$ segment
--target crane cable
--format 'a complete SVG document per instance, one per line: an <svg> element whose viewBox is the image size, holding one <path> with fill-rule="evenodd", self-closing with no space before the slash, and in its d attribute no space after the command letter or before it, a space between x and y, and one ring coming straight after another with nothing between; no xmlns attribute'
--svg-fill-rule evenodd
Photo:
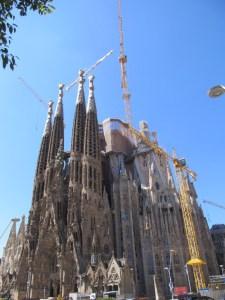
<svg viewBox="0 0 225 300"><path fill-rule="evenodd" d="M0 236L0 241L8 229L12 221L11 219L9 223L10 224L8 224Z"/></svg>

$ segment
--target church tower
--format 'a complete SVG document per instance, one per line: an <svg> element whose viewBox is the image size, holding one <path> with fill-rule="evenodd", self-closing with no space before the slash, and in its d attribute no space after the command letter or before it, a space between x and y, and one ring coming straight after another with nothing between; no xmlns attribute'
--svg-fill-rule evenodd
<svg viewBox="0 0 225 300"><path fill-rule="evenodd" d="M50 132L50 124L46 127L50 137L49 138L48 155L45 155L46 167L44 178L44 192L40 207L40 214L39 223L37 224L38 238L35 242L37 244L33 258L29 257L30 262L28 276L29 287L27 293L28 298L35 298L39 295L43 296L43 290L46 289L49 296L53 296L58 295L60 288L60 272L62 272L62 264L61 253L63 248L64 236L65 236L64 231L66 223L65 219L66 203L64 195L65 188L64 187L64 128L63 105L63 85L60 83L58 98L52 129Z"/></svg>
<svg viewBox="0 0 225 300"><path fill-rule="evenodd" d="M64 134L63 105L63 89L64 85L60 83L59 87L59 91L57 105L55 114L53 127L50 141L50 145L48 155L48 163L55 159L58 151L61 140L64 142Z"/></svg>
<svg viewBox="0 0 225 300"><path fill-rule="evenodd" d="M94 93L94 76L89 76L89 94L87 108L85 127L84 144L83 169L82 176L82 183L83 185L81 203L81 220L82 242L82 252L84 267L90 262L93 236L95 235L95 250L96 254L109 255L111 247L111 237L109 237L109 229L110 225L105 218L107 207L105 204L105 200L103 196L102 187L102 172L101 157L99 139L99 133L96 107Z"/></svg>
<svg viewBox="0 0 225 300"><path fill-rule="evenodd" d="M84 134L85 128L86 112L84 90L84 79L83 77L84 71L80 70L79 73L79 79L78 92L76 102L76 110L73 123L72 139L71 146L70 162L69 185L69 192L68 215L68 225L74 227L74 226L78 227L78 223L80 223L80 203L82 187L82 161L84 149ZM78 228L76 228L76 238L78 238L77 233Z"/></svg>
<svg viewBox="0 0 225 300"><path fill-rule="evenodd" d="M46 122L43 134L40 148L39 153L34 181L33 195L32 200L32 206L29 218L28 227L29 245L30 255L32 255L35 250L38 238L40 214L41 202L43 200L45 180L45 169L46 171L48 153L50 140L52 125L52 109L53 103L51 100L48 105L48 113Z"/></svg>

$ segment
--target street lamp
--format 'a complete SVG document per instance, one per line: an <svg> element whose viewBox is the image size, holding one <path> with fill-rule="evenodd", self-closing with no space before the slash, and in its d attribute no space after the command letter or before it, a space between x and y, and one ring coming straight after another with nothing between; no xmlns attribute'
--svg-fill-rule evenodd
<svg viewBox="0 0 225 300"><path fill-rule="evenodd" d="M163 269L166 270L168 272L169 280L169 288L171 293L172 299L173 300L174 299L173 296L173 283L171 275L170 268L166 267Z"/></svg>
<svg viewBox="0 0 225 300"><path fill-rule="evenodd" d="M188 268L188 266L186 263L185 266L184 266L187 277L189 288L189 293L192 293L191 285L190 280Z"/></svg>
<svg viewBox="0 0 225 300"><path fill-rule="evenodd" d="M170 249L170 256L169 267L165 267L164 269L168 272L169 280L169 288L171 293L172 299L173 300L174 298L174 291L173 293L174 286L172 278L172 256L175 251L176 250Z"/></svg>
<svg viewBox="0 0 225 300"><path fill-rule="evenodd" d="M221 267L221 273L223 277L224 274L224 266L223 265L219 265L220 269Z"/></svg>
<svg viewBox="0 0 225 300"><path fill-rule="evenodd" d="M218 97L224 94L225 92L225 86L223 85L217 85L209 89L208 94L209 97L214 97L212 98Z"/></svg>

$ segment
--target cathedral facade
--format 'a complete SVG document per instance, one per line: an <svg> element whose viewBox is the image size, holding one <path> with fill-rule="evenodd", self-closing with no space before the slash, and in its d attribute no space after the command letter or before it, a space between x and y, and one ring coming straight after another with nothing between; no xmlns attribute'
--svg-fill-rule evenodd
<svg viewBox="0 0 225 300"><path fill-rule="evenodd" d="M126 123L118 119L106 119L102 124L98 123L94 91L94 77L89 77L89 93L86 107L85 100L83 71L80 71L71 143L71 150L65 151L64 144L63 85L59 86L59 94L53 121L52 118L52 103L50 103L47 119L41 143L34 182L32 203L27 226L18 260L13 287L13 294L16 299L32 299L52 297L59 295L66 296L73 292L85 295L95 292L99 297L113 291L122 299L140 297L166 299L170 296L172 279L173 287L188 287L188 280L185 266L190 257L186 238L177 188L168 161L155 153L141 141L132 136ZM189 190L196 230L201 251L201 256L206 262L204 269L205 274L219 274L214 249L207 224L202 211L197 202L197 196L193 183L189 181ZM2 263L2 290L7 289L7 263L4 268ZM140 131L151 140L151 135L146 122L140 122ZM193 276L190 268L189 275L193 285Z"/></svg>

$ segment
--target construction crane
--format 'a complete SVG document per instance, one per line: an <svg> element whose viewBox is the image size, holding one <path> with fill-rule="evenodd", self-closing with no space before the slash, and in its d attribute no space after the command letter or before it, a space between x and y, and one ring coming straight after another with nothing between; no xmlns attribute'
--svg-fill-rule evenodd
<svg viewBox="0 0 225 300"><path fill-rule="evenodd" d="M131 102L130 97L131 99L131 95L129 91L127 77L127 66L126 68L127 62L127 56L125 55L124 38L123 28L122 9L122 0L118 0L118 18L119 24L120 44L120 50L119 61L121 69L121 80L122 94L124 102L125 108L125 114L126 120L131 126L132 122L132 117Z"/></svg>
<svg viewBox="0 0 225 300"><path fill-rule="evenodd" d="M169 154L162 148L155 143L151 141L145 136L140 132L128 124L128 128L131 134L145 143L155 154L163 157L167 160L171 160L175 168L178 181L180 200L182 214L184 222L185 232L188 244L189 251L191 259L186 263L192 266L195 281L196 289L198 290L206 287L206 285L202 267L205 263L200 257L200 248L198 243L196 231L194 222L193 217L191 204L190 199L189 180L188 176L190 176L195 180L197 176L195 172L191 170L187 167L185 159L179 159Z"/></svg>
<svg viewBox="0 0 225 300"><path fill-rule="evenodd" d="M174 163L178 160L168 153L161 147L155 142L150 141L145 135L133 127L129 124L128 125L128 130L135 138L140 140L144 142L147 146L149 146L154 153L160 156L163 156L165 159L170 160ZM183 170L187 172L194 180L196 179L197 175L195 172L190 169L185 165L184 167L183 165Z"/></svg>
<svg viewBox="0 0 225 300"><path fill-rule="evenodd" d="M84 70L84 72L83 76L85 77L92 71L101 63L108 57L113 53L113 50L110 50L109 52L98 60L92 65L88 68L89 69ZM65 88L66 91L68 91L75 85L79 82L79 79L77 79L72 82L73 83L68 84Z"/></svg>
<svg viewBox="0 0 225 300"><path fill-rule="evenodd" d="M186 264L192 266L196 288L197 290L205 288L206 284L203 271L203 266L205 263L200 257L200 249L198 241L194 222L193 217L193 213L191 204L190 199L189 174L186 169L186 161L183 159L180 160L174 157L173 161L175 168L179 186L180 203L182 212L185 230L190 255L191 259Z"/></svg>
<svg viewBox="0 0 225 300"><path fill-rule="evenodd" d="M205 262L200 258L200 252L193 218L192 213L192 208L190 202L190 195L187 176L190 175L195 181L197 174L191 170L187 167L184 159L178 159L172 156L166 152L163 148L159 147L157 143L151 141L143 134L134 128L132 126L132 119L131 104L130 99L131 95L128 88L126 65L127 63L127 56L125 55L124 42L123 25L122 14L121 1L123 0L118 0L118 17L119 21L120 43L120 53L119 60L121 68L121 85L123 93L123 97L125 104L125 108L126 120L128 123L128 130L133 136L142 141L153 150L156 155L163 156L167 160L172 160L173 164L175 168L178 180L180 199L181 206L185 229L186 236L188 243L189 251L191 258L187 263L192 266L194 275L195 282L197 290L206 287L202 266Z"/></svg>
<svg viewBox="0 0 225 300"><path fill-rule="evenodd" d="M217 207L223 209L225 209L225 206L222 205L212 201L207 200L203 200L203 203L206 203Z"/></svg>
<svg viewBox="0 0 225 300"><path fill-rule="evenodd" d="M44 107L45 109L48 108L48 103L40 97L40 96L25 80L25 79L20 76L20 77L17 78L22 82L22 83L33 95Z"/></svg>
<svg viewBox="0 0 225 300"><path fill-rule="evenodd" d="M121 84L123 92L123 97L125 104L125 109L126 119L128 123L128 130L133 136L142 141L158 156L163 156L167 160L171 160L175 168L178 180L180 199L181 206L185 229L186 236L188 243L189 251L191 258L187 263L192 266L194 275L195 282L197 290L206 287L202 266L205 262L200 258L200 250L198 242L193 218L192 213L192 208L190 202L190 195L188 181L188 175L190 175L195 181L197 174L188 168L184 159L179 159L168 154L163 148L159 147L157 143L151 141L143 134L134 128L132 126L132 119L131 104L130 99L131 95L128 88L126 65L127 63L127 56L125 55L124 42L123 25L122 14L121 1L123 0L118 0L118 17L119 21L120 43L120 53L119 60L121 67Z"/></svg>
<svg viewBox="0 0 225 300"><path fill-rule="evenodd" d="M2 239L9 227L12 222L14 227L18 221L19 223L20 219L16 218L13 218L13 220L12 218L6 227L3 231L0 236L0 241Z"/></svg>

